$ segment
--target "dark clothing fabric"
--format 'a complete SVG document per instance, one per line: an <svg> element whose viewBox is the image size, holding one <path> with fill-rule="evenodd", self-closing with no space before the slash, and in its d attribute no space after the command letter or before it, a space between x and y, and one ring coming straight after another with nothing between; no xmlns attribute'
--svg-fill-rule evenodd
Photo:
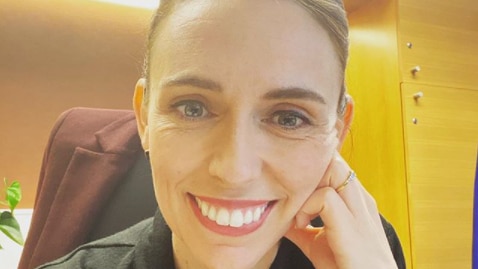
<svg viewBox="0 0 478 269"><path fill-rule="evenodd" d="M174 263L171 236L171 232L158 211L155 216L136 225L112 236L81 246L71 253L64 257L52 262L39 267L38 269L53 269L82 268L101 269L106 268L129 269L147 269L151 268L168 269L175 269ZM300 249L284 237L282 241L276 257L270 269L312 269L314 268L310 262L300 250ZM392 226L382 219L388 239L399 269L405 269L405 262L400 244Z"/></svg>

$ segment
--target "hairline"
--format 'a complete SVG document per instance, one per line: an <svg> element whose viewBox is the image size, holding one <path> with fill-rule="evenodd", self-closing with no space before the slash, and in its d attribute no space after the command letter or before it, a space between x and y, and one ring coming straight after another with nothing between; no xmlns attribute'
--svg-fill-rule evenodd
<svg viewBox="0 0 478 269"><path fill-rule="evenodd" d="M344 116L347 99L346 94L345 75L345 71L347 64L349 50L348 47L348 24L342 0L334 0L335 5L329 1L293 0L292 1L303 7L305 11L309 13L312 17L326 32L329 39L332 43L335 52L335 56L339 62L340 70L341 88L340 88L337 112L340 116ZM150 84L150 70L151 64L150 60L153 46L159 34L161 27L178 6L186 2L186 0L163 0L159 7L156 11L153 16L147 41L146 51L144 59L143 70L143 78L145 78L144 100L143 103L147 104L149 100ZM314 5L324 7L322 9L313 7ZM329 10L326 15L323 9ZM345 31L341 31L338 29L345 29Z"/></svg>

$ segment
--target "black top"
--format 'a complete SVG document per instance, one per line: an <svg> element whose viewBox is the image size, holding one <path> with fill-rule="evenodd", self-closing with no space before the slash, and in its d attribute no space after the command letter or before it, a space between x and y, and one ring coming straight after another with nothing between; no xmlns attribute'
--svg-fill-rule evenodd
<svg viewBox="0 0 478 269"><path fill-rule="evenodd" d="M39 267L37 269L74 268L102 268L134 269L147 268L174 269L174 263L171 236L171 231L164 221L158 210L154 218L150 218L139 223L117 234L81 246L69 254L57 260ZM295 269L297 268L310 269L314 268L310 262L301 251L300 249L287 239L283 238L275 259L270 269ZM382 218L382 222L391 248L399 269L405 269L405 262L401 246L398 238L392 226Z"/></svg>

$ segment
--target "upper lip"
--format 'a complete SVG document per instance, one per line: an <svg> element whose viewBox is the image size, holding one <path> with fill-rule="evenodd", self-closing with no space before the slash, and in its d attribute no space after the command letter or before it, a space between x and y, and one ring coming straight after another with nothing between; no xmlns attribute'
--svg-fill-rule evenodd
<svg viewBox="0 0 478 269"><path fill-rule="evenodd" d="M274 201L275 200L243 199L228 199L216 198L205 196L195 195L190 193L189 195L193 197L194 198L196 197L203 201L207 202L214 205L221 206L221 207L229 209L242 208L258 206L262 205L267 204Z"/></svg>

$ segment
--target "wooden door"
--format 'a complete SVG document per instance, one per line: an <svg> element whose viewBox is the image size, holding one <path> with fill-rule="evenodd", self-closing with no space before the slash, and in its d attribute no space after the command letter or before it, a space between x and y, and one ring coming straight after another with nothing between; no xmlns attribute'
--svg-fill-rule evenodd
<svg viewBox="0 0 478 269"><path fill-rule="evenodd" d="M478 51L477 47L478 41L478 0L399 0L399 22L398 29L400 37L400 53L402 81L407 82L430 84L450 87L478 89ZM410 72L418 65L421 70L414 73Z"/></svg>
<svg viewBox="0 0 478 269"><path fill-rule="evenodd" d="M478 144L478 91L462 89L428 86L417 84L402 84L402 94L404 117L406 156L410 213L412 256L413 268L428 269L471 268L472 209L473 201L473 186Z"/></svg>

